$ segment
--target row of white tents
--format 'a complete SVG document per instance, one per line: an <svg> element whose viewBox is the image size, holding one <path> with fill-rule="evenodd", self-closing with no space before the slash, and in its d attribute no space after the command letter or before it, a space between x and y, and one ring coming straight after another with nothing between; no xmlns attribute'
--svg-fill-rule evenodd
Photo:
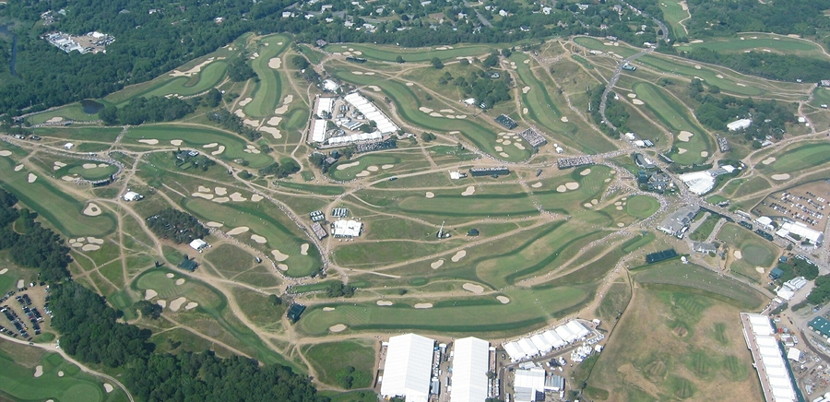
<svg viewBox="0 0 830 402"><path fill-rule="evenodd" d="M753 343L757 350L753 355L757 372L761 379L762 387L771 394L774 402L793 401L797 399L786 365L777 341L774 336L775 332L768 317L759 314L747 313L740 313L744 318L744 333L748 346L753 350ZM749 326L745 325L748 320Z"/></svg>
<svg viewBox="0 0 830 402"><path fill-rule="evenodd" d="M345 100L354 107L369 120L374 121L379 132L383 134L395 133L400 128L371 102L360 94L356 92L352 92L344 97Z"/></svg>
<svg viewBox="0 0 830 402"><path fill-rule="evenodd" d="M544 332L521 338L517 340L508 342L503 344L503 348L514 362L522 360L547 353L552 350L560 348L586 338L592 332L576 319Z"/></svg>

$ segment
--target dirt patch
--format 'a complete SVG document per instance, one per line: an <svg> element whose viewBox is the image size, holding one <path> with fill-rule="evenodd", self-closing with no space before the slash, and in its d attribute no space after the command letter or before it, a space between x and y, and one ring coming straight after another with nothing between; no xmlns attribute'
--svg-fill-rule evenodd
<svg viewBox="0 0 830 402"><path fill-rule="evenodd" d="M246 226L242 226L233 229L227 232L228 235L236 235L244 233L249 231L251 229L250 228Z"/></svg>
<svg viewBox="0 0 830 402"><path fill-rule="evenodd" d="M431 303L418 303L414 305L414 308L419 309L428 309L433 307L433 304Z"/></svg>
<svg viewBox="0 0 830 402"><path fill-rule="evenodd" d="M255 235L251 235L251 240L259 244L263 244L267 243L267 239L264 237L259 235L253 234Z"/></svg>
<svg viewBox="0 0 830 402"><path fill-rule="evenodd" d="M85 208L82 213L87 216L98 216L102 214L102 211L98 205L93 203L89 203Z"/></svg>
<svg viewBox="0 0 830 402"><path fill-rule="evenodd" d="M470 283L466 283L461 287L466 290L471 292L475 294L480 294L484 292L484 288L481 286L476 284Z"/></svg>
<svg viewBox="0 0 830 402"><path fill-rule="evenodd" d="M280 251L280 250L275 249L271 251L271 253L275 259L276 260L280 262L287 260L289 256L281 252Z"/></svg>
<svg viewBox="0 0 830 402"><path fill-rule="evenodd" d="M151 289L147 289L146 291L145 289L145 294L144 299L146 300L150 300L156 297L158 294L155 290Z"/></svg>
<svg viewBox="0 0 830 402"><path fill-rule="evenodd" d="M333 333L338 333L343 331L347 329L347 326L344 324L336 324L330 327L329 326L329 331Z"/></svg>
<svg viewBox="0 0 830 402"><path fill-rule="evenodd" d="M452 263L453 262L457 262L459 261L466 256L467 253L466 250L461 250L457 252L451 258Z"/></svg>
<svg viewBox="0 0 830 402"><path fill-rule="evenodd" d="M772 179L777 181L781 181L790 179L791 176L789 174L783 173L785 174L775 174L771 176Z"/></svg>
<svg viewBox="0 0 830 402"><path fill-rule="evenodd" d="M461 193L462 196L469 196L474 194L475 192L475 187L471 185L466 188L464 192Z"/></svg>

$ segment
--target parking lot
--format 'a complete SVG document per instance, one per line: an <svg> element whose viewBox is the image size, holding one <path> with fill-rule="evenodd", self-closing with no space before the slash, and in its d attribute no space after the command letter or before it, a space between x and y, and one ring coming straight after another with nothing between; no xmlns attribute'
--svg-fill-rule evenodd
<svg viewBox="0 0 830 402"><path fill-rule="evenodd" d="M0 312L2 316L0 320L0 333L18 339L31 341L35 337L42 334L45 328L49 327L51 316L48 300L48 290L44 283L29 283L27 284L19 284L18 290L9 291L0 298Z"/></svg>

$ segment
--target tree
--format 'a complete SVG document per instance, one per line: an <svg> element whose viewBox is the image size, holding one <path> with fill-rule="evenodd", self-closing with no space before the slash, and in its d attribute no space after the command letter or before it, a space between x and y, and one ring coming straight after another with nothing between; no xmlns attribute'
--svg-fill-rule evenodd
<svg viewBox="0 0 830 402"><path fill-rule="evenodd" d="M151 302L146 300L142 300L134 303L133 308L141 313L143 317L154 319L158 319L162 312L162 307L156 303Z"/></svg>
<svg viewBox="0 0 830 402"><path fill-rule="evenodd" d="M424 132L422 135L422 139L426 142L430 142L436 139L437 138L435 135L435 134L428 132Z"/></svg>
<svg viewBox="0 0 830 402"><path fill-rule="evenodd" d="M310 65L309 61L303 56L299 55L294 55L291 59L291 64L295 69L299 70L303 70L309 67Z"/></svg>
<svg viewBox="0 0 830 402"><path fill-rule="evenodd" d="M483 60L482 65L487 68L491 68L495 67L498 63L499 59L499 55L495 52L496 51L492 52Z"/></svg>
<svg viewBox="0 0 830 402"><path fill-rule="evenodd" d="M401 55L398 55L396 58L396 62L400 64L404 63L405 61Z"/></svg>
<svg viewBox="0 0 830 402"><path fill-rule="evenodd" d="M214 108L220 104L222 100L222 94L219 90L215 88L211 88L203 97L204 102L207 107Z"/></svg>
<svg viewBox="0 0 830 402"><path fill-rule="evenodd" d="M227 68L229 77L232 81L237 82L241 82L257 76L255 72L244 58L237 56L232 59L228 64Z"/></svg>
<svg viewBox="0 0 830 402"><path fill-rule="evenodd" d="M444 66L443 62L437 57L433 57L431 61L432 64L435 69L442 69Z"/></svg>
<svg viewBox="0 0 830 402"><path fill-rule="evenodd" d="M275 306L278 306L282 304L282 299L278 296L275 294L271 294L268 298L270 303Z"/></svg>
<svg viewBox="0 0 830 402"><path fill-rule="evenodd" d="M100 110L98 114L100 118L105 125L114 125L118 123L118 108L112 105L108 105Z"/></svg>

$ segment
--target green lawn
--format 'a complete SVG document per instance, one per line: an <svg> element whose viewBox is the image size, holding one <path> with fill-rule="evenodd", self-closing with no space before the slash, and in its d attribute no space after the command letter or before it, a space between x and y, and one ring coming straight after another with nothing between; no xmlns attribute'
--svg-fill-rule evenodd
<svg viewBox="0 0 830 402"><path fill-rule="evenodd" d="M687 43L679 45L677 50L688 51L698 48L705 48L724 53L742 53L748 50L757 51L761 51L761 49L769 49L775 52L780 53L822 58L828 57L822 50L820 45L811 41L803 39L793 38L781 35L758 33L754 33L748 34L739 34L734 37L706 39L702 42L694 43Z"/></svg>
<svg viewBox="0 0 830 402"><path fill-rule="evenodd" d="M690 17L689 12L683 9L678 0L662 0L659 4L663 12L663 16L670 27L672 31L672 35L669 36L675 41L682 38L686 38L688 36L686 31L680 21L681 21Z"/></svg>
<svg viewBox="0 0 830 402"><path fill-rule="evenodd" d="M352 53L356 51L361 52L361 55L354 54L355 57L360 57L382 61L391 62L396 62L398 56L401 56L407 62L427 62L436 57L445 61L449 60L453 60L457 57L476 57L489 54L493 48L489 45L473 45L457 44L452 46L452 49L438 50L434 48L405 48L392 46L359 44L355 43L348 43L346 44L332 44L325 47L326 52L346 52L353 48Z"/></svg>
<svg viewBox="0 0 830 402"><path fill-rule="evenodd" d="M282 78L279 72L269 66L269 61L275 57L279 57L288 46L289 40L287 37L280 35L273 35L262 39L259 43L257 50L259 56L251 62L253 69L257 74L258 80L253 95L253 100L244 107L245 114L256 118L262 118L273 115L275 110L280 103L282 95Z"/></svg>
<svg viewBox="0 0 830 402"><path fill-rule="evenodd" d="M637 195L630 197L626 200L625 209L626 213L637 218L644 219L650 216L659 209L660 205L658 200L653 197L644 195Z"/></svg>
<svg viewBox="0 0 830 402"><path fill-rule="evenodd" d="M361 388L368 388L372 386L375 358L375 350L368 341L352 340L339 342L316 344L305 348L304 353L318 374L321 382L346 389Z"/></svg>
<svg viewBox="0 0 830 402"><path fill-rule="evenodd" d="M819 142L810 144L796 145L776 154L776 160L767 166L759 164L758 168L763 171L769 171L776 174L797 172L809 168L814 168L830 162L830 143L826 142Z"/></svg>

